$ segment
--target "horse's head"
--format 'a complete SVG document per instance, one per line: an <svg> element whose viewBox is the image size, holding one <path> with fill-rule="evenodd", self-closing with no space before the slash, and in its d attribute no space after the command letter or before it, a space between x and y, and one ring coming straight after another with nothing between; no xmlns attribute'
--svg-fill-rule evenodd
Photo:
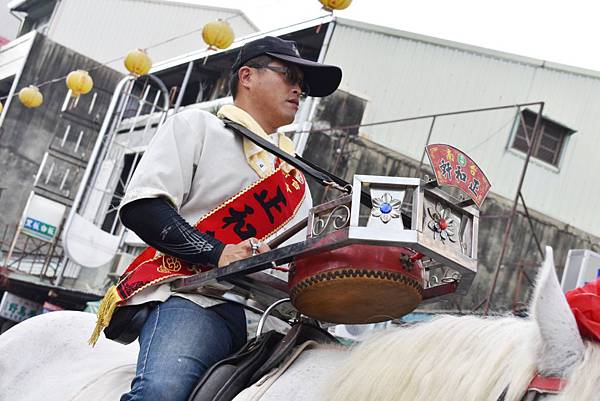
<svg viewBox="0 0 600 401"><path fill-rule="evenodd" d="M583 383L585 388L580 388L576 391L590 392L590 396L581 395L571 399L589 400L595 399L600 389L598 383L600 376L599 365L600 345L589 342L584 342L579 332L575 318L560 287L554 265L552 248L546 246L546 256L538 277L531 307L531 314L539 329L541 337L541 345L538 351L537 368L540 376L561 378L566 381L565 391L556 398L566 399L567 393L575 395L574 387L580 387Z"/></svg>
<svg viewBox="0 0 600 401"><path fill-rule="evenodd" d="M531 319L512 317L440 316L425 323L383 331L373 335L355 348L342 367L335 370L329 400L350 400L465 401L498 400L511 401L528 400L525 390L535 375L561 378L566 384L557 395L546 396L548 401L598 401L600 392L600 345L596 342L582 339L573 313L559 285L554 267L552 250L548 248L545 262L539 274L531 308Z"/></svg>

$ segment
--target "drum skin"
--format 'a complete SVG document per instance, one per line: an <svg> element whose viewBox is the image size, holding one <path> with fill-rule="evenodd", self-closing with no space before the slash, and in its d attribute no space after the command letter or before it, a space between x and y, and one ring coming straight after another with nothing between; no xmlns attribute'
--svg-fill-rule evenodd
<svg viewBox="0 0 600 401"><path fill-rule="evenodd" d="M422 300L423 292L422 265L420 261L411 261L414 251L405 248L373 245L353 244L329 251L296 259L290 271L288 282L292 303L301 313L320 321L343 324L362 324L379 322L401 317L415 309Z"/></svg>

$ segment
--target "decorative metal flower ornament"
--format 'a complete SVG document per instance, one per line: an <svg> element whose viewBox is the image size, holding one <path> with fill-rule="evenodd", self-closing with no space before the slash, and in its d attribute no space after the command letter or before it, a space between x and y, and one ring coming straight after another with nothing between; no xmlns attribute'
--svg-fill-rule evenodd
<svg viewBox="0 0 600 401"><path fill-rule="evenodd" d="M372 198L373 207L371 213L372 217L379 217L383 223L387 223L393 219L400 217L400 208L402 201L394 198L388 193L384 193L381 198Z"/></svg>
<svg viewBox="0 0 600 401"><path fill-rule="evenodd" d="M456 242L455 235L455 221L450 212L449 208L442 208L440 204L437 202L433 211L428 206L427 210L431 219L428 223L428 228L432 230L434 234L434 240L437 234L443 242L447 239L452 242Z"/></svg>

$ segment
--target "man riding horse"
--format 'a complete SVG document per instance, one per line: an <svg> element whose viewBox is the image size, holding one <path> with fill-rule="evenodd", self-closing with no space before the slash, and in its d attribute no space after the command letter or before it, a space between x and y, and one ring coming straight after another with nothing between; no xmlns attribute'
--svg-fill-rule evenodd
<svg viewBox="0 0 600 401"><path fill-rule="evenodd" d="M223 106L216 115L192 108L173 115L161 126L145 152L133 176L121 205L119 213L122 223L150 245L127 269L117 284L108 291L100 306L97 325L90 341L94 344L103 328L108 325L116 308L149 303L153 306L139 334L140 349L136 373L130 392L122 396L120 400L186 400L196 384L210 366L238 350L246 341L246 319L242 306L218 298L230 287L221 284L202 288L199 294L172 293L169 282L175 278L226 265L269 249L263 240L304 216L312 203L303 174L226 127L222 118L238 123L293 155L293 145L285 135L275 133L277 128L292 123L303 95L322 97L333 93L339 85L342 73L340 68L302 59L294 42L266 36L246 44L242 47L232 68L230 84L234 105Z"/></svg>

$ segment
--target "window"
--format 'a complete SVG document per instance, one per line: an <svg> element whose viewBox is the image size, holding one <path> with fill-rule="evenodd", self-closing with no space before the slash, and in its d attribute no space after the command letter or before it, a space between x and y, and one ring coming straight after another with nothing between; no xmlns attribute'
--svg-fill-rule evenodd
<svg viewBox="0 0 600 401"><path fill-rule="evenodd" d="M532 156L551 165L558 166L562 152L568 137L576 131L556 122L542 116L540 123L541 134L532 151ZM528 144L533 134L533 130L537 116L535 112L526 109L521 112L527 130L526 134L520 119L517 118L516 125L517 127L513 142L511 147L527 154L529 148Z"/></svg>

